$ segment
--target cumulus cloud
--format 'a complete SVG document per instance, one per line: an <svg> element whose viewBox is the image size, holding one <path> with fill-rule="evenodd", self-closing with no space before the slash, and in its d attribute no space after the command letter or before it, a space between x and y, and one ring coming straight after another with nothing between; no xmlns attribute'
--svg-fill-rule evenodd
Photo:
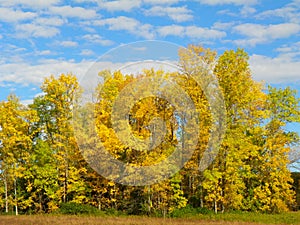
<svg viewBox="0 0 300 225"><path fill-rule="evenodd" d="M15 10L11 8L0 8L0 21L9 22L17 22L19 21L32 19L37 16L37 14L33 12L26 12L19 10Z"/></svg>
<svg viewBox="0 0 300 225"><path fill-rule="evenodd" d="M147 4L158 5L170 5L175 4L179 2L179 0L163 0L165 1L159 0L143 0L143 2Z"/></svg>
<svg viewBox="0 0 300 225"><path fill-rule="evenodd" d="M226 30L234 26L235 22L215 22L212 27L213 29L222 30Z"/></svg>
<svg viewBox="0 0 300 225"><path fill-rule="evenodd" d="M281 53L282 54L286 54L295 53L299 55L300 55L300 41L295 43L287 45L286 44L281 46L276 49L276 51Z"/></svg>
<svg viewBox="0 0 300 225"><path fill-rule="evenodd" d="M243 7L240 11L240 15L244 17L246 17L252 15L256 12L256 9L252 7L246 5L246 6Z"/></svg>
<svg viewBox="0 0 300 225"><path fill-rule="evenodd" d="M121 30L126 31L139 37L144 37L142 38L150 39L154 38L154 34L152 31L153 27L149 24L143 24L137 20L136 19L123 16L118 16L120 17L111 18L95 21L94 24L98 26L108 26L109 31L110 30L119 31Z"/></svg>
<svg viewBox="0 0 300 225"><path fill-rule="evenodd" d="M293 23L300 23L300 2L293 1L293 2L288 4L283 7L275 9L264 11L255 16L258 19L275 18L274 17L285 19L283 20Z"/></svg>
<svg viewBox="0 0 300 225"><path fill-rule="evenodd" d="M213 29L200 27L194 26L187 26L186 29L186 36L188 36L192 38L199 39L218 39L222 38L226 36L226 34L224 31L220 31Z"/></svg>
<svg viewBox="0 0 300 225"><path fill-rule="evenodd" d="M24 85L32 84L36 85L40 85L44 79L46 77L52 74L57 76L62 73L72 73L81 79L85 76L87 72L95 62L91 61L84 61L76 62L72 60L66 61L55 59L50 59L48 60L42 60L37 64L32 64L24 62L0 64L0 84L4 82L11 82ZM296 60L282 55L274 58L262 55L254 54L250 56L249 64L253 74L254 79L259 81L263 80L269 83L289 82L298 81L300 80L300 60ZM106 62L97 62L98 73L102 69L109 68L112 70L125 67L124 72L130 73L133 71L137 71L135 67L130 68L118 63L115 64L108 61ZM89 55L93 53L91 50L86 49L81 52L84 55ZM146 65L141 64L143 68Z"/></svg>
<svg viewBox="0 0 300 225"><path fill-rule="evenodd" d="M62 73L72 73L78 77L82 77L88 69L91 66L92 62L86 61L82 61L78 63L71 60L69 61L64 61L57 59L52 59L50 60L42 60L37 64L33 65L26 62L18 63L0 64L0 83L5 82L13 82L18 84L27 85L29 84L40 85L44 79L46 77L52 74L54 75L58 75Z"/></svg>
<svg viewBox="0 0 300 225"><path fill-rule="evenodd" d="M0 5L5 6L15 6L20 5L29 7L34 8L45 8L50 6L55 5L61 2L61 0L0 0Z"/></svg>
<svg viewBox="0 0 300 225"><path fill-rule="evenodd" d="M61 31L57 28L64 25L66 21L66 20L62 19L58 17L46 17L40 16L35 18L29 22L23 23L18 23L14 26L16 33L15 37L20 38L26 38L31 37L38 38L42 37L43 38L48 38L53 37L59 34L60 32Z"/></svg>
<svg viewBox="0 0 300 225"><path fill-rule="evenodd" d="M97 34L87 34L83 36L82 35L82 39L83 39L87 42L89 42L99 44L103 46L108 46L113 44L114 42L110 40L105 39L101 36Z"/></svg>
<svg viewBox="0 0 300 225"><path fill-rule="evenodd" d="M85 56L90 56L95 54L92 50L88 49L83 49L80 54L80 55Z"/></svg>
<svg viewBox="0 0 300 225"><path fill-rule="evenodd" d="M58 43L60 44L58 45L65 47L77 47L78 45L78 43L73 41L63 41Z"/></svg>
<svg viewBox="0 0 300 225"><path fill-rule="evenodd" d="M244 46L249 45L254 46L258 44L268 42L276 39L287 38L300 32L300 26L299 24L291 23L286 23L265 25L257 24L247 23L245 24L241 24L234 27L233 28L233 32L237 33L246 37L245 39L240 39L233 41L238 45Z"/></svg>
<svg viewBox="0 0 300 225"><path fill-rule="evenodd" d="M194 39L201 40L218 39L222 38L226 36L226 34L224 31L220 31L215 29L206 28L194 26L187 26L171 25L169 26L165 26L158 28L158 33L162 36L168 36L173 35L171 36L188 37Z"/></svg>
<svg viewBox="0 0 300 225"><path fill-rule="evenodd" d="M198 0L200 3L210 5L223 5L227 4L244 5L253 5L258 3L258 1L256 0Z"/></svg>
<svg viewBox="0 0 300 225"><path fill-rule="evenodd" d="M270 57L262 55L253 54L250 58L249 63L251 69L253 73L253 78L260 81L262 80L271 83L284 83L284 82L288 83L298 81L300 81L300 60L294 60L293 58L287 57L284 55L280 55L276 57Z"/></svg>
<svg viewBox="0 0 300 225"><path fill-rule="evenodd" d="M105 1L99 0L101 1L97 1L100 8L107 9L105 10L112 11L128 11L126 12L133 10L131 9L137 8L141 6L141 0L121 0Z"/></svg>
<svg viewBox="0 0 300 225"><path fill-rule="evenodd" d="M16 26L17 36L21 38L33 37L38 38L38 37L49 38L55 36L60 33L60 30L55 27L40 25L28 23L26 24L17 24Z"/></svg>
<svg viewBox="0 0 300 225"><path fill-rule="evenodd" d="M167 7L159 6L155 6L147 10L145 10L145 15L150 16L166 16L177 22L183 22L188 21L193 19L192 11L188 9L187 8L186 6L178 7Z"/></svg>
<svg viewBox="0 0 300 225"><path fill-rule="evenodd" d="M85 19L91 19L97 17L97 13L96 11L92 9L88 9L80 7L72 7L68 5L64 6L60 6L50 7L49 11L50 10L53 14L61 15L59 16L65 17L69 17Z"/></svg>
<svg viewBox="0 0 300 225"><path fill-rule="evenodd" d="M61 18L57 17L53 16L55 17L39 17L34 20L34 23L41 24L41 25L56 26L60 26L64 25L67 21Z"/></svg>
<svg viewBox="0 0 300 225"><path fill-rule="evenodd" d="M38 55L42 56L49 55L53 54L54 53L49 50L43 50L41 51L36 51L35 54Z"/></svg>
<svg viewBox="0 0 300 225"><path fill-rule="evenodd" d="M27 100L23 100L19 101L22 102L20 103L26 106L31 105L29 104L33 104L33 99L25 99Z"/></svg>

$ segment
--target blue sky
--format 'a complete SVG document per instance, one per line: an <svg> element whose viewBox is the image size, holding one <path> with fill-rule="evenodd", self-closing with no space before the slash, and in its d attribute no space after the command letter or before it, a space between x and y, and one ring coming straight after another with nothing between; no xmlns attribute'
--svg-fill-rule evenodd
<svg viewBox="0 0 300 225"><path fill-rule="evenodd" d="M106 52L119 46L137 41L152 40L164 41L183 46L190 44L199 44L215 50L220 54L227 49L244 48L249 54L251 67L254 79L263 80L270 84L284 86L290 85L294 88L299 89L300 73L300 0L285 1L263 0L199 0L189 1L167 0L128 0L114 1L92 0L0 0L0 100L5 98L11 92L15 92L25 104L30 102L33 97L40 93L39 87L44 78L52 74L56 75L69 72L82 77L94 62ZM166 55L164 48L152 48L151 52L144 47L139 48L140 54L151 58L150 52L157 54Z"/></svg>

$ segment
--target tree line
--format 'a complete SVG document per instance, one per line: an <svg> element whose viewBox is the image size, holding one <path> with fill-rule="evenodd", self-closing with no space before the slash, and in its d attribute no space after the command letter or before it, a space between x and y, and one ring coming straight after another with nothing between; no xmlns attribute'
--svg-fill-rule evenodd
<svg viewBox="0 0 300 225"><path fill-rule="evenodd" d="M44 94L35 98L32 104L27 106L22 104L16 95L11 94L5 101L0 102L0 207L4 212L27 213L48 213L57 210L62 203L72 202L94 206L100 210L113 209L123 211L129 214L166 214L186 206L206 208L218 212L234 210L270 212L270 213L287 211L296 208L296 194L291 173L288 168L289 161L288 157L290 149L299 142L298 133L286 130L287 123L299 122L299 99L295 90L288 87L284 89L267 86L252 79L247 54L243 49L229 50L218 56L216 52L196 45L191 45L186 49L179 49L179 72L168 72L161 70L146 70L139 75L123 74L119 71L98 71L103 81L95 89L94 102L78 105L82 90L75 75L62 73L59 77L48 76L40 87ZM178 114L174 106L164 99L154 96L141 99L132 107L128 119L132 134L140 140L151 138L151 122L153 118L161 118L165 123L164 138L150 151L139 151L122 143L116 135L111 121L114 101L125 86L146 77L162 77L172 79L190 96L200 117L197 133L197 143L192 156L182 169L171 177L155 184L140 186L126 186L105 178L97 173L87 161L82 153L87 153L95 142L94 137L86 137L90 128L96 125L96 132L104 147L115 158L125 163L138 166L149 166L164 160L180 145L184 151L189 145L185 138L196 132L186 126L193 118ZM208 146L213 121L207 96L198 84L189 76L196 67L202 67L193 63L195 56L214 68L214 72L224 97L226 112L226 130L218 154L206 170L202 171L198 169L200 160ZM75 107L78 115L76 135L74 135L73 111ZM81 136L86 141L78 148Z"/></svg>

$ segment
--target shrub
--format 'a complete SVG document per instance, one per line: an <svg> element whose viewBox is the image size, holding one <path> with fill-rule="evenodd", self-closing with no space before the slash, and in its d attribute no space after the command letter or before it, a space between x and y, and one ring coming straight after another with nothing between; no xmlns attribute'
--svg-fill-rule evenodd
<svg viewBox="0 0 300 225"><path fill-rule="evenodd" d="M176 218L185 218L190 217L194 215L201 214L209 214L213 213L212 211L206 208L195 208L190 205L187 205L186 207L178 209L175 209L175 210L171 212L170 216Z"/></svg>
<svg viewBox="0 0 300 225"><path fill-rule="evenodd" d="M105 210L105 214L107 215L114 216L121 216L128 215L124 212L113 208L109 208Z"/></svg>
<svg viewBox="0 0 300 225"><path fill-rule="evenodd" d="M80 215L84 214L89 215L104 215L104 213L96 208L92 206L88 205L71 202L67 203L63 203L61 204L59 209L58 212L62 214L75 215Z"/></svg>

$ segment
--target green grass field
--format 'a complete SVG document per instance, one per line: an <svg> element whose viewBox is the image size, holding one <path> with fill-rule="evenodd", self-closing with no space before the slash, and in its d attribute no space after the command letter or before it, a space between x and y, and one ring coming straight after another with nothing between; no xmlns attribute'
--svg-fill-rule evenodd
<svg viewBox="0 0 300 225"><path fill-rule="evenodd" d="M244 225L279 224L294 224L292 225L300 224L300 212L291 212L288 213L272 215L268 214L248 213L229 213L214 215L195 215L188 218L155 218L149 217L127 216L116 217L108 216L101 217L99 216L77 216L55 215L29 215L11 216L4 215L0 216L0 225L8 224L11 225L87 225L85 224L94 225L165 225L169 224L174 225L206 225L204 224L213 225Z"/></svg>

